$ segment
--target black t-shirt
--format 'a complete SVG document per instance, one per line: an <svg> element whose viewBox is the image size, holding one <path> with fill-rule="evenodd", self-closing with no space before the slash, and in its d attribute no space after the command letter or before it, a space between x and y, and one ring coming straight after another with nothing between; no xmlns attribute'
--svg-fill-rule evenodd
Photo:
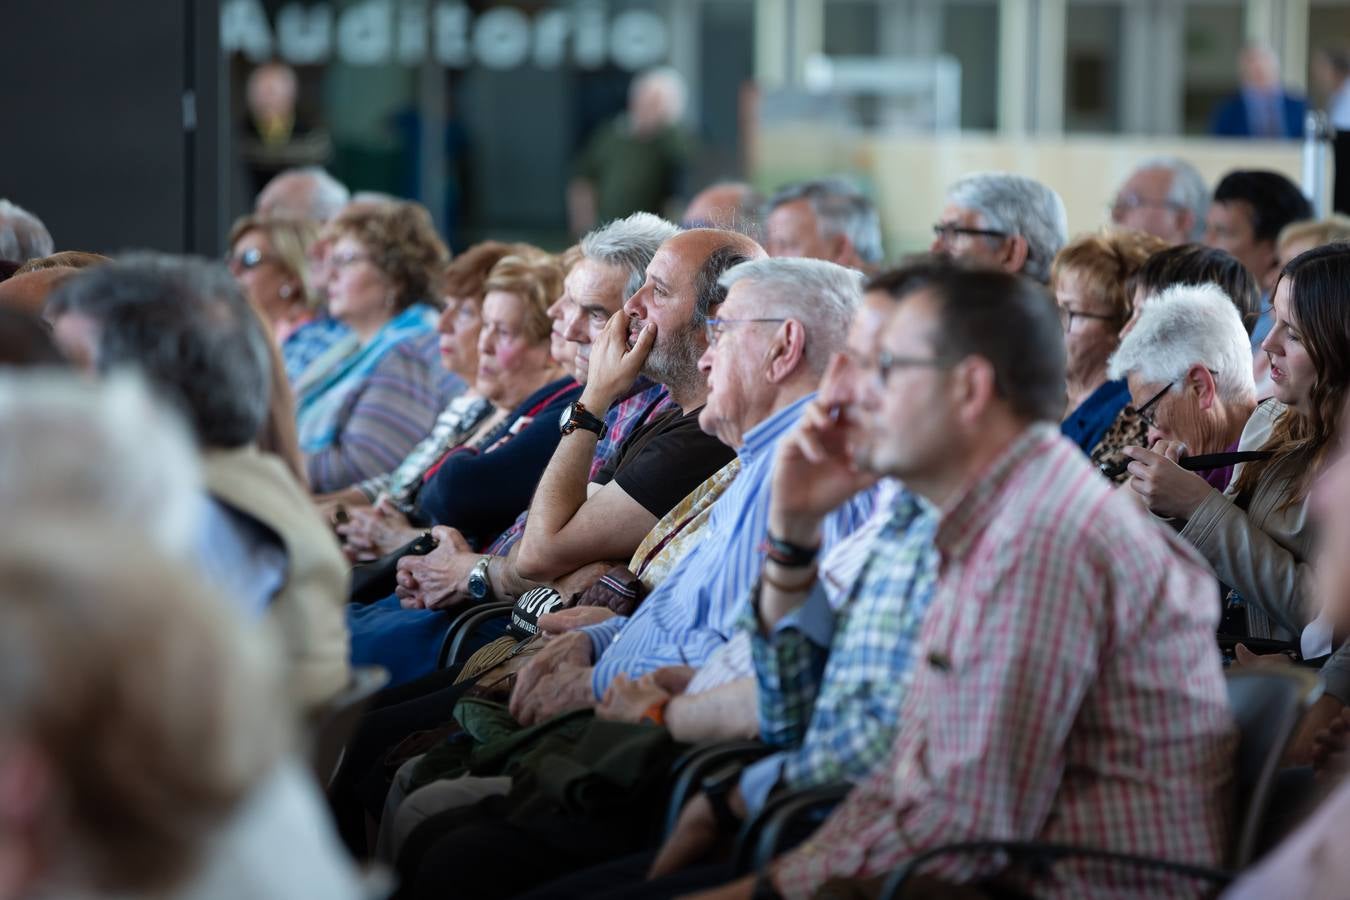
<svg viewBox="0 0 1350 900"><path fill-rule="evenodd" d="M687 413L672 409L652 417L637 428L625 441L616 457L597 474L596 483L606 484L613 480L632 498L659 520L695 488L733 459L736 453L716 438L705 434L698 426L699 407Z"/></svg>

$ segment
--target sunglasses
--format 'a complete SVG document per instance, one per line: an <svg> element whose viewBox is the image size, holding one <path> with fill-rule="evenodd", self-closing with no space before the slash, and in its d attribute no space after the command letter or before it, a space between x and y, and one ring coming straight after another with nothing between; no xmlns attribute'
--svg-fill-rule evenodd
<svg viewBox="0 0 1350 900"><path fill-rule="evenodd" d="M267 262L274 261L274 257L265 254L259 249L255 247L246 249L240 253L227 257L226 262L230 265L246 271L254 269Z"/></svg>

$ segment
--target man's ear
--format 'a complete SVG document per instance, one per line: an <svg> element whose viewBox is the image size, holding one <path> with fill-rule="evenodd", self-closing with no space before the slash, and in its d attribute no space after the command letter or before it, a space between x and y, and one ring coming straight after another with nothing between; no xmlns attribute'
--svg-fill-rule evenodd
<svg viewBox="0 0 1350 900"><path fill-rule="evenodd" d="M1014 274L1022 271L1029 256L1029 244L1022 235L1012 235L1006 239L1002 265L1005 270Z"/></svg>
<svg viewBox="0 0 1350 900"><path fill-rule="evenodd" d="M784 382L804 364L806 345L806 332L801 323L794 319L788 319L780 325L766 354L766 374L770 383L777 384Z"/></svg>
<svg viewBox="0 0 1350 900"><path fill-rule="evenodd" d="M1194 394L1201 410L1206 410L1211 408L1217 400L1217 387L1213 374L1202 365L1196 364L1190 367L1185 376L1186 390Z"/></svg>
<svg viewBox="0 0 1350 900"><path fill-rule="evenodd" d="M988 360L978 356L971 356L951 367L952 383L951 399L959 421L972 428L977 427L988 409L998 398L997 382L993 365Z"/></svg>

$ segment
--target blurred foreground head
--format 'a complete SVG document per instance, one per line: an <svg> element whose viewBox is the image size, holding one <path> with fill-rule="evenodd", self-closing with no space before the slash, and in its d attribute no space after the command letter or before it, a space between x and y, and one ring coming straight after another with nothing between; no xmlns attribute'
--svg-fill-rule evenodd
<svg viewBox="0 0 1350 900"><path fill-rule="evenodd" d="M192 874L209 840L278 757L286 731L275 700L274 670L265 647L245 635L224 604L203 593L200 579L156 553L152 543L117 522L83 515L81 510L58 506L19 517L12 514L0 531L0 898L38 896L147 895L170 889Z"/></svg>

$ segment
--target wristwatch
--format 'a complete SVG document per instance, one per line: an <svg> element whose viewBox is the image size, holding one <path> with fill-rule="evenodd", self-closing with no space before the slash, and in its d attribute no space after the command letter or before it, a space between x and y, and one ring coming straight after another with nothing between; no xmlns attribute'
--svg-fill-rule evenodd
<svg viewBox="0 0 1350 900"><path fill-rule="evenodd" d="M607 430L607 423L586 409L580 401L574 401L565 408L559 422L561 435L568 435L579 428L596 434L602 440Z"/></svg>
<svg viewBox="0 0 1350 900"><path fill-rule="evenodd" d="M483 556L475 564L469 574L467 582L467 590L471 598L476 602L486 599L492 592L488 571L491 556Z"/></svg>

